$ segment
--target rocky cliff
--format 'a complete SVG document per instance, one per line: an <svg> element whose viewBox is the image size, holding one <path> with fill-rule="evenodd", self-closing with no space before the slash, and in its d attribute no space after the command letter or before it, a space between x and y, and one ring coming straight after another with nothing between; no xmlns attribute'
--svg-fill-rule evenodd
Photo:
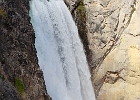
<svg viewBox="0 0 140 100"><path fill-rule="evenodd" d="M139 19L140 9L139 11L140 1L138 0L86 0L82 1L82 0L79 2L78 0L75 4L78 6L73 6L74 4L68 3L67 3L78 27L79 33L79 34L84 45L85 50L87 55L87 59L89 63L91 71L92 76L92 80L96 95L97 100L139 100L140 98L140 88L139 90L140 82L139 76L140 63L139 58L140 60L140 44L139 40L140 38L139 23L140 17Z"/></svg>
<svg viewBox="0 0 140 100"><path fill-rule="evenodd" d="M95 87L97 98L99 100L139 100L140 98L140 89L138 88L140 85L140 76L139 78L140 71L139 73L140 65L140 60L139 62L140 56L139 57L140 51L140 43L139 41L140 37L139 22L140 18L138 17L140 13L139 7L140 3L140 1L136 0L117 0L117 2L113 0L108 1L108 6L110 10L116 7L115 11L111 14L109 19L108 17L108 23L111 23L110 28L105 26L104 30L106 29L111 33L107 34L105 32L106 36L106 37L110 38L110 34L112 33L112 34L116 35L114 40L110 42L112 44L107 43L106 47L110 45L112 46L110 50L106 49L108 53L107 52L107 56L105 52L105 57L92 73L94 73L93 82ZM107 21L107 18L103 20Z"/></svg>
<svg viewBox="0 0 140 100"><path fill-rule="evenodd" d="M51 100L46 91L45 82L44 84L43 74L38 65L38 61L34 44L35 40L35 36L33 28L30 22L29 11L29 0L0 0L0 88L0 100Z"/></svg>
<svg viewBox="0 0 140 100"><path fill-rule="evenodd" d="M140 17L139 19L140 12L139 8L140 4L140 0L64 0L69 8L78 27L79 35L84 45L84 47L92 77L91 77L95 91L97 100L140 100L140 88L139 90L140 82L140 55L139 57L140 51L140 36L139 25ZM34 45L35 37L33 28L30 22L29 11L29 0L0 0L0 64L0 100L51 100L46 91L46 88L44 83L43 74L38 65L38 61L36 55L36 51Z"/></svg>

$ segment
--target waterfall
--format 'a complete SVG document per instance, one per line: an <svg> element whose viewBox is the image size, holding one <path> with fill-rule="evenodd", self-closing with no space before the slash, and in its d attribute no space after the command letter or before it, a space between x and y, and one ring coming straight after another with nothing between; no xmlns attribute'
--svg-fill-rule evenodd
<svg viewBox="0 0 140 100"><path fill-rule="evenodd" d="M39 60L39 64L42 70L43 70L45 82L48 93L52 98L52 100L95 100L95 98L93 88L91 82L90 75L83 48L79 38L77 28L68 9L65 4L62 0L32 0L30 3L30 12L31 22L35 31L35 35L36 37L35 42L35 46L37 50L37 56Z"/></svg>

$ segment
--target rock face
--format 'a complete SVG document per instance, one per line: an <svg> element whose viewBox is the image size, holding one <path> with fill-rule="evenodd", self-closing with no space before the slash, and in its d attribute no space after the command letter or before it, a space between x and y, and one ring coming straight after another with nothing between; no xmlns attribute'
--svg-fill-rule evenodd
<svg viewBox="0 0 140 100"><path fill-rule="evenodd" d="M0 99L3 100L51 100L46 91L46 87L44 83L43 74L38 65L38 61L34 44L35 40L35 36L33 28L30 22L29 11L29 0L0 0L0 51Z"/></svg>
<svg viewBox="0 0 140 100"><path fill-rule="evenodd" d="M98 66L96 73L93 79L94 86L96 87L95 90L96 90L97 100L139 100L140 98L140 88L139 90L140 82L140 71L139 73L140 67L140 37L139 22L140 18L138 17L140 14L139 5L140 7L140 1L136 0L130 0L128 1L122 0L125 1L123 6L126 4L125 8L121 7L122 11L120 9L119 14L119 21L117 31L119 27L120 26L124 26L123 31L121 33L119 32L116 33L119 34L121 34L117 41L115 39L115 44L112 48L110 52L103 61L100 66ZM129 17L125 17L125 16L131 8L131 11ZM123 24L124 20L125 21L128 20L127 24L124 25ZM112 4L114 5L118 5L119 4L114 4L115 2ZM128 26L125 27L125 25L126 25ZM127 5L130 4L130 6Z"/></svg>
<svg viewBox="0 0 140 100"><path fill-rule="evenodd" d="M65 3L68 7L70 11L71 12L75 11L74 10L78 5L81 0L64 0Z"/></svg>
<svg viewBox="0 0 140 100"><path fill-rule="evenodd" d="M84 45L85 52L88 60L92 76L92 80L96 95L97 100L140 100L140 61L140 32L139 28L140 14L140 0L76 0L65 0L65 2L69 8L78 27L79 35ZM0 64L0 100L52 100L46 92L46 88L44 83L43 74L38 65L38 61L36 55L36 51L34 45L35 37L33 28L30 22L29 11L29 0L0 0Z"/></svg>
<svg viewBox="0 0 140 100"><path fill-rule="evenodd" d="M6 80L3 75L0 75L0 88L1 86L0 91L0 100L22 100L22 99L15 87L14 87L7 81Z"/></svg>
<svg viewBox="0 0 140 100"><path fill-rule="evenodd" d="M100 65L104 59L109 53L110 51L116 43L120 38L121 35L125 29L126 28L128 27L130 20L131 22L132 14L134 13L135 9L136 1L134 0L95 0L85 0L84 2L85 4L87 16L87 25L88 33L87 33L89 44L90 42L89 47L92 51L93 58L93 66L94 68L100 66Z"/></svg>
<svg viewBox="0 0 140 100"><path fill-rule="evenodd" d="M140 19L139 17L140 15L140 1L138 0L85 0L83 1L81 0L74 9L72 13L72 14L77 25L78 26L79 34L84 45L86 51L87 57L90 67L92 76L92 80L96 95L97 100L139 100L140 98L140 88L139 90L140 82L140 42L139 43L140 37L139 23Z"/></svg>

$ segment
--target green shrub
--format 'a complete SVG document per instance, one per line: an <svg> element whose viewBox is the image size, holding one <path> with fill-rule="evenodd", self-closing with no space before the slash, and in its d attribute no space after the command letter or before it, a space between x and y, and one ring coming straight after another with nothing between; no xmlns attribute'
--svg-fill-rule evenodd
<svg viewBox="0 0 140 100"><path fill-rule="evenodd" d="M83 3L83 0L78 4L78 6L76 10L80 12L79 13L83 16L85 16L86 10L86 9Z"/></svg>
<svg viewBox="0 0 140 100"><path fill-rule="evenodd" d="M15 78L15 85L20 94L22 94L24 91L24 87L23 83L19 78Z"/></svg>
<svg viewBox="0 0 140 100"><path fill-rule="evenodd" d="M2 81L6 80L5 79L4 75L2 75Z"/></svg>
<svg viewBox="0 0 140 100"><path fill-rule="evenodd" d="M5 19L6 19L6 15L2 9L0 9L0 15Z"/></svg>

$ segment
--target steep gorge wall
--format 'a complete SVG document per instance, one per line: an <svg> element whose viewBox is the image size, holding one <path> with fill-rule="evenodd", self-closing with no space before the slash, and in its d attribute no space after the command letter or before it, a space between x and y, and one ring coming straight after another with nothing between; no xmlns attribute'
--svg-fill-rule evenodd
<svg viewBox="0 0 140 100"><path fill-rule="evenodd" d="M111 0L112 1L108 2L114 6L120 7L120 11L119 9L118 13L114 11L114 15L119 15L118 18L118 25L117 29L113 28L117 31L114 33L118 35L116 36L119 36L117 40L115 40L115 43L111 49L108 54L102 62L93 73L95 73L93 79L94 86L96 91L97 99L100 100L139 100L140 98L140 88L139 90L140 82L140 55L140 41L139 43L140 37L139 22L140 18L137 16L140 16L140 1L138 0L120 0L115 1ZM116 23L111 20L112 18L108 20L110 23L113 22L111 26L111 27L116 24ZM112 29L111 32L113 32ZM106 36L109 37L109 35ZM110 9L113 7L109 8Z"/></svg>
<svg viewBox="0 0 140 100"><path fill-rule="evenodd" d="M35 36L33 28L30 22L29 11L29 0L0 0L0 88L0 100L51 100L46 91L46 89L43 77L43 73L40 69L38 65L38 61L34 44L35 40Z"/></svg>
<svg viewBox="0 0 140 100"><path fill-rule="evenodd" d="M74 8L70 8L75 21L78 27L79 33L80 36L85 48L87 56L87 59L89 63L91 71L92 76L92 80L96 95L97 100L139 100L140 98L140 92L139 88L140 84L139 80L140 59L140 55L139 28L139 23L140 17L139 19L140 9L139 11L140 2L137 0L85 0L83 1L81 0L82 3L78 3ZM79 10L79 6L81 10Z"/></svg>
<svg viewBox="0 0 140 100"><path fill-rule="evenodd" d="M140 100L140 88L139 90L140 82L140 55L140 41L139 43L140 37L139 25L140 17L139 19L140 11L139 9L140 3L138 0L80 0L64 0L70 9L71 12L78 27L79 35L81 37L81 41L83 42L88 61L90 66L92 77L93 87L94 85L97 100ZM36 51L34 45L34 38L35 40L34 32L32 26L30 22L29 11L29 0L0 0L0 64L0 99L5 100L50 100L50 97L47 95L42 72L39 67L37 63Z"/></svg>

